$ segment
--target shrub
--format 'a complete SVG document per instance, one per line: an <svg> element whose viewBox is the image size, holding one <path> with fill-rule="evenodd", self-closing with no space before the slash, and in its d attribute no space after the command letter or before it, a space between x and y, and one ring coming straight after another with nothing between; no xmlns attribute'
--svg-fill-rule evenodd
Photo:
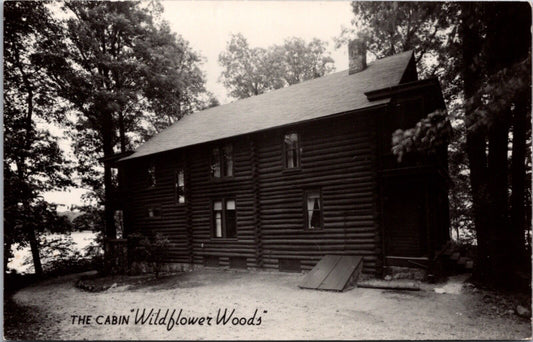
<svg viewBox="0 0 533 342"><path fill-rule="evenodd" d="M132 262L139 262L148 264L151 268L157 278L158 278L163 266L164 252L170 245L170 241L163 234L159 233L149 236L144 235L140 233L133 233L128 236L128 241L130 245L130 254Z"/></svg>

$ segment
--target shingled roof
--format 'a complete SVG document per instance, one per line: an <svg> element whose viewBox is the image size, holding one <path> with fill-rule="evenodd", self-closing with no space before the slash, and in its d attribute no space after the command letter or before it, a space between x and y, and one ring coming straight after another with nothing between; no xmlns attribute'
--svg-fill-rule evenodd
<svg viewBox="0 0 533 342"><path fill-rule="evenodd" d="M389 102L387 98L371 102L367 98L364 93L369 91L398 85L402 78L413 55L412 50L400 54L374 61L363 71L350 75L347 70L335 73L256 96L197 112L184 117L143 144L131 155L120 160L122 161L193 145L263 130L373 106Z"/></svg>

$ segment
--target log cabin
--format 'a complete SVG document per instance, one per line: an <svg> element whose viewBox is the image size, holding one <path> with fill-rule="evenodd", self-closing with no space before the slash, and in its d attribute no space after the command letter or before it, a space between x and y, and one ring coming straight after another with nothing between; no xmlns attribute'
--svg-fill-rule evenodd
<svg viewBox="0 0 533 342"><path fill-rule="evenodd" d="M349 43L349 69L256 96L208 109L186 116L142 145L130 155L122 158L112 165L119 169L121 198L114 209L123 211L124 237L132 232L161 233L169 239L171 245L163 252L168 265L199 265L296 271L309 270L326 254L363 255L363 272L379 274L388 266L422 267L430 262L437 252L449 239L449 232L446 146L432 155L412 153L399 162L391 151L391 137L394 130L411 128L429 113L445 107L439 83L436 79L419 80L412 50L366 64L366 52L359 40Z"/></svg>

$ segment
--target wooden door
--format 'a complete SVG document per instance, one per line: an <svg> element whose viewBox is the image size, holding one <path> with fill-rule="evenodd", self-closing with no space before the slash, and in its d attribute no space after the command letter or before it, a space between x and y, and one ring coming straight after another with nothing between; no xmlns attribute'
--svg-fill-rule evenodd
<svg viewBox="0 0 533 342"><path fill-rule="evenodd" d="M427 254L427 213L428 207L426 203L425 188L423 182L415 180L407 180L398 178L388 180L384 190L383 216L385 240L385 254L388 256L419 257Z"/></svg>

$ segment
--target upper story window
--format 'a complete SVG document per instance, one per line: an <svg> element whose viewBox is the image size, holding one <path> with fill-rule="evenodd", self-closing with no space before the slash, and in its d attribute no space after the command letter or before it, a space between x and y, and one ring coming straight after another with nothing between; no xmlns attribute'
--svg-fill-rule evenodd
<svg viewBox="0 0 533 342"><path fill-rule="evenodd" d="M154 187L156 184L156 168L154 164L153 163L148 166L147 173L148 186L150 187Z"/></svg>
<svg viewBox="0 0 533 342"><path fill-rule="evenodd" d="M185 186L184 169L180 168L176 170L175 175L175 185L176 201L179 205L185 203Z"/></svg>
<svg viewBox="0 0 533 342"><path fill-rule="evenodd" d="M213 148L211 152L211 164L210 169L211 177L214 178L229 177L233 176L233 145L228 143L222 146L218 146Z"/></svg>
<svg viewBox="0 0 533 342"><path fill-rule="evenodd" d="M284 167L287 169L300 168L300 155L299 142L299 138L298 133L292 132L284 135Z"/></svg>
<svg viewBox="0 0 533 342"><path fill-rule="evenodd" d="M323 213L321 191L318 189L306 191L305 205L306 213L305 211L306 225L306 229L319 229L323 228Z"/></svg>
<svg viewBox="0 0 533 342"><path fill-rule="evenodd" d="M111 174L111 182L114 188L117 189L118 189L120 185L119 178L118 170L116 167L112 167L110 168Z"/></svg>
<svg viewBox="0 0 533 342"><path fill-rule="evenodd" d="M215 238L236 238L236 216L235 199L222 199L213 201L212 216L212 229L213 231L212 236Z"/></svg>
<svg viewBox="0 0 533 342"><path fill-rule="evenodd" d="M160 217L161 215L160 210L157 208L148 208L147 216L150 218Z"/></svg>

